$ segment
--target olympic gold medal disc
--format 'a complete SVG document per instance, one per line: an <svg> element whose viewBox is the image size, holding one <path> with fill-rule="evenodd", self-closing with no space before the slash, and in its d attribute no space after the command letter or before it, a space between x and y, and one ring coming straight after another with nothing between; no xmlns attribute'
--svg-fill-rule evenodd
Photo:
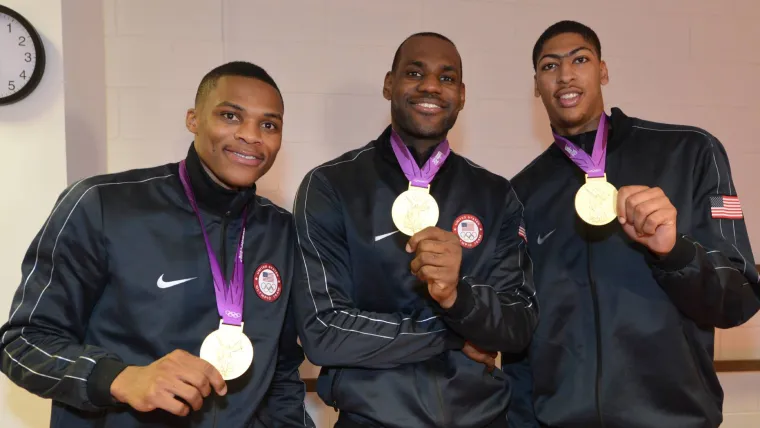
<svg viewBox="0 0 760 428"><path fill-rule="evenodd" d="M220 321L220 325L219 329L213 332L206 337L200 349L200 358L208 362L217 369L225 381L237 378L247 371L253 362L254 352L252 344L248 337L243 332L243 323L239 326L224 324Z"/></svg>
<svg viewBox="0 0 760 428"><path fill-rule="evenodd" d="M586 183L577 191L575 199L575 205L576 211L581 219L590 225L599 226L605 225L617 218L617 198L618 194L617 189L606 180L606 173L604 177L594 178L586 177Z"/></svg>
<svg viewBox="0 0 760 428"><path fill-rule="evenodd" d="M429 186L426 188L417 187L410 184L409 189L398 196L394 202L392 209L392 218L394 223L398 230L406 235L411 236L427 227L434 226L437 224L439 216L439 209L436 201L429 193Z"/></svg>

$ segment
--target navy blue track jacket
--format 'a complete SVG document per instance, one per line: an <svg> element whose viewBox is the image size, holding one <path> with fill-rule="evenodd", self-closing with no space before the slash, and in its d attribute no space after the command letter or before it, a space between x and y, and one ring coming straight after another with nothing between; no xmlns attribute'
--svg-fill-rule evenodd
<svg viewBox="0 0 760 428"><path fill-rule="evenodd" d="M0 330L0 360L3 372L15 383L37 395L53 400L51 427L295 427L314 426L304 407L304 388L297 371L303 360L292 316L286 312L297 252L291 214L255 194L255 187L237 193L220 187L206 174L192 145L187 156L188 172L211 244L227 277L231 277L235 251L239 242L242 210L248 206L244 253L244 331L253 343L255 354L252 367L241 377L227 382L228 392L223 398L213 393L205 399L203 408L180 418L162 410L142 413L112 401L109 385L126 365L147 365L178 348L197 356L204 338L220 326L211 272L201 228L179 180L178 163L87 178L72 185L62 193L22 261L22 281L12 301L9 320ZM272 302L260 298L254 288L254 271L268 263L277 274L280 296Z"/></svg>
<svg viewBox="0 0 760 428"><path fill-rule="evenodd" d="M639 185L661 188L677 210L678 241L672 252L663 260L655 259L646 248L631 241L616 220L604 227L586 226L574 211L574 196L585 180L584 173L554 144L511 180L524 204L529 249L535 264L535 280L542 316L526 358L514 354L504 359L517 362L503 366L515 388L510 410L510 426L517 428L551 427L572 428L717 428L721 422L723 393L713 365L714 329L738 326L751 318L760 308L760 287L744 220L724 210L737 193L724 147L716 138L700 128L657 123L631 118L615 107L612 111L606 163L607 180L616 187ZM570 138L590 154L596 130Z"/></svg>

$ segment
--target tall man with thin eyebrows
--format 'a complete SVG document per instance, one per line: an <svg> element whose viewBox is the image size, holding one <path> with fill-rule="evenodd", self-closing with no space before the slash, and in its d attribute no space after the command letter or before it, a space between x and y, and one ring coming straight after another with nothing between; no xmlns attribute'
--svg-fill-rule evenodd
<svg viewBox="0 0 760 428"><path fill-rule="evenodd" d="M308 358L323 369L317 385L321 399L341 412L336 427L506 427L506 409L511 389L501 371L487 368L496 351L520 352L528 344L538 316L531 275L531 266L522 236L522 207L506 179L491 173L450 150L447 136L465 102L461 58L453 42L436 32L411 35L400 46L383 84L383 94L391 103L391 124L372 142L313 169L303 178L294 206L297 233L308 280L294 285L293 302L301 339Z"/></svg>
<svg viewBox="0 0 760 428"><path fill-rule="evenodd" d="M714 329L742 325L760 309L760 287L742 210L725 149L715 136L700 128L652 122L627 116L617 107L606 113L601 88L609 82L609 72L601 56L601 44L595 32L579 22L563 21L550 26L536 41L532 58L535 71L535 95L543 100L554 135L554 144L511 180L524 205L528 240L535 265L535 282L543 314L526 356L505 354L505 370L516 387L509 413L511 427L604 428L656 427L715 428L721 424L723 393L713 366Z"/></svg>

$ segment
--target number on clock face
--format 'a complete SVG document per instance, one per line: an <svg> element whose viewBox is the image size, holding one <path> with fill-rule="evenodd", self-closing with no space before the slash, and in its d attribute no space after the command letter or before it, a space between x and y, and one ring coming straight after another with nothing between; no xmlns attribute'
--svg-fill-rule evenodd
<svg viewBox="0 0 760 428"><path fill-rule="evenodd" d="M0 52L2 52L2 61L0 61L0 97L7 97L19 91L29 82L35 67L37 57L35 48L29 33L19 22L4 13L0 13Z"/></svg>

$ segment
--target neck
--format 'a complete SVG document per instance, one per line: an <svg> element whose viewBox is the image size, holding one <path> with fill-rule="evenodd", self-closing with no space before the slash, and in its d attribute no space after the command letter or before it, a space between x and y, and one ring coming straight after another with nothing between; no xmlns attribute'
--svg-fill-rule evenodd
<svg viewBox="0 0 760 428"><path fill-rule="evenodd" d="M428 154L431 148L436 146L444 140L446 139L446 135L434 138L417 138L412 136L400 129L394 126L393 129L399 136L404 144L412 147L419 156L423 156Z"/></svg>
<svg viewBox="0 0 760 428"><path fill-rule="evenodd" d="M601 115L603 114L603 110L595 114L594 114L592 118L580 124L576 124L571 126L559 126L552 124L555 132L560 135L565 137L570 136L576 135L587 132L596 130L598 127Z"/></svg>
<svg viewBox="0 0 760 428"><path fill-rule="evenodd" d="M229 186L220 180L203 161L202 159L199 159L201 165L205 172L211 179L213 181L220 186L225 189L230 190L239 190L239 189Z"/></svg>

